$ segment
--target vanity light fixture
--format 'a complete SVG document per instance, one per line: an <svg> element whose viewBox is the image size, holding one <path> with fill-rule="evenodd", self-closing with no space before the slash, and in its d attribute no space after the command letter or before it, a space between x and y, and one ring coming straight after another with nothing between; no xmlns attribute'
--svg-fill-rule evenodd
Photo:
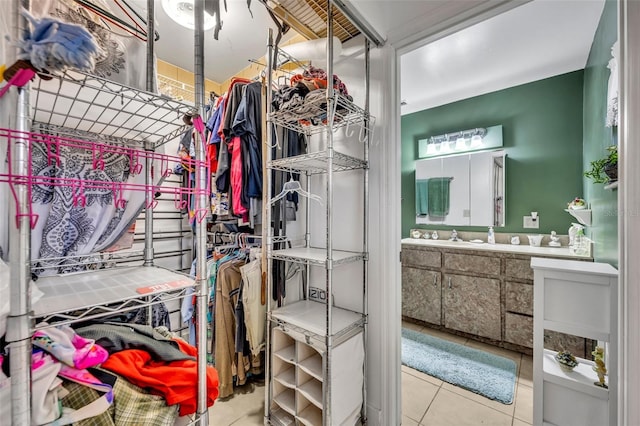
<svg viewBox="0 0 640 426"><path fill-rule="evenodd" d="M435 154L437 151L429 147L440 147L439 152L442 153L449 153L453 151L465 151L471 147L476 148L482 146L482 139L487 133L487 129L483 128L475 128L458 132L430 137L427 141L427 154ZM467 140L471 140L471 145L467 145Z"/></svg>
<svg viewBox="0 0 640 426"><path fill-rule="evenodd" d="M418 158L422 158L443 155L447 155L471 151L489 149L502 147L502 126L498 125L485 128L477 128L471 129L429 137L418 141Z"/></svg>

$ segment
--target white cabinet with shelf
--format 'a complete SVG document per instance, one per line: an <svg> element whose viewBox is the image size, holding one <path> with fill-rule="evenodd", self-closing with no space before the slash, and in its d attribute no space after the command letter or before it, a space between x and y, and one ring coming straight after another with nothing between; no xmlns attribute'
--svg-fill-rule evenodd
<svg viewBox="0 0 640 426"><path fill-rule="evenodd" d="M588 263L568 260L532 258L531 263L534 273L534 425L548 425L613 426L617 424L617 367L616 362L618 342L617 335L617 270L607 263ZM594 361L577 358L579 363L573 371L564 372L554 358L556 352L544 348L544 330L550 330L598 340L600 345L605 345L607 369L607 388L596 386L599 378L593 369Z"/></svg>

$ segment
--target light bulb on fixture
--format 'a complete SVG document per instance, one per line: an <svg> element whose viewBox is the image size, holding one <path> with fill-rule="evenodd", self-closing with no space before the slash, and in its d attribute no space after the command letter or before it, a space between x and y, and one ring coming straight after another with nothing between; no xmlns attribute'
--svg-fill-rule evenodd
<svg viewBox="0 0 640 426"><path fill-rule="evenodd" d="M440 152L443 153L447 153L451 151L450 147L450 143L451 143L448 139L441 142L440 147Z"/></svg>
<svg viewBox="0 0 640 426"><path fill-rule="evenodd" d="M177 23L182 26L192 30L195 29L194 6L194 0L162 0L162 6L166 14ZM215 25L215 21L214 16L204 11L204 26L203 28L205 31L213 29Z"/></svg>
<svg viewBox="0 0 640 426"><path fill-rule="evenodd" d="M483 146L482 136L478 135L474 135L471 139L471 148L477 148Z"/></svg>
<svg viewBox="0 0 640 426"><path fill-rule="evenodd" d="M435 154L437 153L437 149L435 141L427 144L427 154L432 155L430 154Z"/></svg>
<svg viewBox="0 0 640 426"><path fill-rule="evenodd" d="M455 149L458 150L465 150L466 148L466 142L464 137L462 136L458 137L455 144Z"/></svg>

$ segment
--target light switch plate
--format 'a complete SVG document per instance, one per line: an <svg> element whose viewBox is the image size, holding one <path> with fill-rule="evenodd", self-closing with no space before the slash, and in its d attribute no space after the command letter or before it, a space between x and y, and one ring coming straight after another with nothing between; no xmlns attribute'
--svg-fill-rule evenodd
<svg viewBox="0 0 640 426"><path fill-rule="evenodd" d="M524 216L523 219L523 228L535 229L539 229L540 216L539 218L539 216L534 220L532 216Z"/></svg>

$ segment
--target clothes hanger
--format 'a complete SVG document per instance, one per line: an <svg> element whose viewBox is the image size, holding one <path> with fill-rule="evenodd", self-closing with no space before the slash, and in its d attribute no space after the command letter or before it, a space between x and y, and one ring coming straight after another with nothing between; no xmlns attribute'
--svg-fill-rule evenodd
<svg viewBox="0 0 640 426"><path fill-rule="evenodd" d="M144 42L148 40L148 35L146 31L146 22L125 0L121 0L126 7L141 21L144 26L138 24L132 16L126 11L124 7L115 0L117 5L121 8L131 21L130 23L116 16L112 13L98 6L87 0L72 0L86 9L96 14L106 21L114 25ZM154 30L154 40L158 41L160 37L158 31Z"/></svg>
<svg viewBox="0 0 640 426"><path fill-rule="evenodd" d="M306 192L301 186L299 181L294 180L291 176L290 180L284 183L282 190L278 195L271 199L272 204L281 199L285 197L288 193L295 192L302 196L312 199L319 202L321 204L323 203L321 197L317 195Z"/></svg>

